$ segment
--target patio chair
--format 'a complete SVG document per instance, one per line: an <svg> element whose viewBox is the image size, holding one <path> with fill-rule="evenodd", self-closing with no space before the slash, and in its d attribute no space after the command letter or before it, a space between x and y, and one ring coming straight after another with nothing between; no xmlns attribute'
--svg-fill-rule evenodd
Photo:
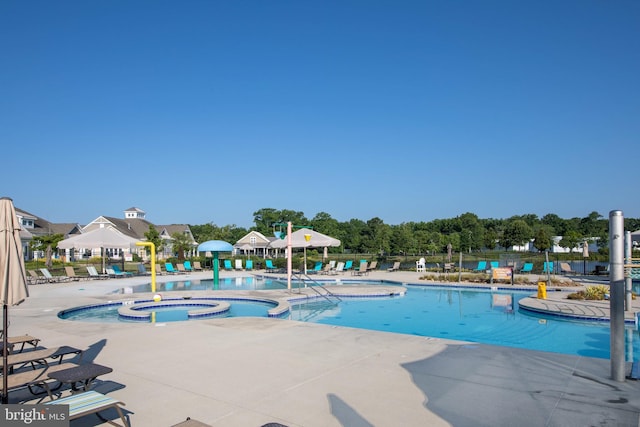
<svg viewBox="0 0 640 427"><path fill-rule="evenodd" d="M106 272L107 275L111 278L123 278L127 276L124 273L120 272L121 273L116 272L114 268L111 266L105 268Z"/></svg>
<svg viewBox="0 0 640 427"><path fill-rule="evenodd" d="M43 276L39 275L38 275L37 271L33 270L27 270L28 275L29 273L28 279L27 277L29 283L27 284L36 284L47 283L47 281Z"/></svg>
<svg viewBox="0 0 640 427"><path fill-rule="evenodd" d="M108 279L110 275L106 274L99 274L94 266L87 266L86 269L90 278L93 279Z"/></svg>
<svg viewBox="0 0 640 427"><path fill-rule="evenodd" d="M416 271L419 272L424 272L426 269L426 262L425 258L421 258L417 261L416 262Z"/></svg>
<svg viewBox="0 0 640 427"><path fill-rule="evenodd" d="M184 268L187 272L193 272L194 270L192 266L190 261L189 260L185 260L183 264Z"/></svg>
<svg viewBox="0 0 640 427"><path fill-rule="evenodd" d="M235 270L243 270L242 260L240 259L236 259L235 262Z"/></svg>
<svg viewBox="0 0 640 427"><path fill-rule="evenodd" d="M150 272L146 270L146 268L143 263L140 263L137 265L138 275L142 275L144 276L152 274Z"/></svg>
<svg viewBox="0 0 640 427"><path fill-rule="evenodd" d="M544 262L543 267L543 273L553 273L554 271L554 264L551 260L550 262Z"/></svg>
<svg viewBox="0 0 640 427"><path fill-rule="evenodd" d="M49 271L47 268L41 268L40 270L42 274L48 283L53 283L60 282L68 280L69 279L65 276L53 276Z"/></svg>
<svg viewBox="0 0 640 427"><path fill-rule="evenodd" d="M75 272L74 268L71 266L66 266L64 267L66 275L69 279L70 280L74 281L78 281L82 278L81 277L76 275Z"/></svg>
<svg viewBox="0 0 640 427"><path fill-rule="evenodd" d="M327 263L327 265L326 263L320 272L319 270L319 274L325 275L336 274L334 268L332 268L331 264Z"/></svg>
<svg viewBox="0 0 640 427"><path fill-rule="evenodd" d="M273 264L272 260L268 259L266 259L265 262L265 267L267 272L272 272L274 273L279 271L279 269L273 265Z"/></svg>
<svg viewBox="0 0 640 427"><path fill-rule="evenodd" d="M353 267L353 261L351 260L347 260L344 265L344 271L348 271L352 269Z"/></svg>
<svg viewBox="0 0 640 427"><path fill-rule="evenodd" d="M198 261L194 261L193 266L193 270L196 271L203 271L203 267L202 267L200 262Z"/></svg>
<svg viewBox="0 0 640 427"><path fill-rule="evenodd" d="M487 261L478 261L478 265L477 266L474 270L474 272L486 272L487 268Z"/></svg>
<svg viewBox="0 0 640 427"><path fill-rule="evenodd" d="M12 336L7 337L9 352L13 354L22 352L27 344L33 346L33 349L37 349L40 339L27 334L28 335ZM0 355L3 347L1 340L0 339ZM0 330L0 338L3 336L3 332L4 331Z"/></svg>
<svg viewBox="0 0 640 427"><path fill-rule="evenodd" d="M246 270L252 270L253 268L253 261L249 259L250 260L246 260L246 262L245 266Z"/></svg>
<svg viewBox="0 0 640 427"><path fill-rule="evenodd" d="M491 261L490 263L491 269L495 269L499 268L499 261Z"/></svg>
<svg viewBox="0 0 640 427"><path fill-rule="evenodd" d="M185 268L183 263L177 263L176 266L176 268L179 273L186 274L187 272L186 268Z"/></svg>
<svg viewBox="0 0 640 427"><path fill-rule="evenodd" d="M165 264L165 271L169 274L179 274L179 271L175 268L174 267L172 263L168 262L166 263Z"/></svg>
<svg viewBox="0 0 640 427"><path fill-rule="evenodd" d="M561 273L566 274L577 274L577 272L571 269L571 266L566 262L560 262L560 267Z"/></svg>
<svg viewBox="0 0 640 427"><path fill-rule="evenodd" d="M398 261L396 261L392 266L387 269L388 272L399 271L400 267L400 262Z"/></svg>
<svg viewBox="0 0 640 427"><path fill-rule="evenodd" d="M233 270L231 262L232 261L227 259L223 261L223 265L224 269L228 271L232 271Z"/></svg>
<svg viewBox="0 0 640 427"><path fill-rule="evenodd" d="M166 273L167 272L163 271L160 264L156 263L155 266L156 275L165 275Z"/></svg>
<svg viewBox="0 0 640 427"><path fill-rule="evenodd" d="M530 273L534 270L533 269L534 264L530 262L525 262L522 268L521 270L520 268L520 273Z"/></svg>
<svg viewBox="0 0 640 427"><path fill-rule="evenodd" d="M133 273L126 271L122 271L118 265L115 264L111 266L117 275L132 276L133 276Z"/></svg>
<svg viewBox="0 0 640 427"><path fill-rule="evenodd" d="M313 269L307 271L307 273L315 274L319 273L322 269L323 264L322 261L319 261L315 262Z"/></svg>
<svg viewBox="0 0 640 427"><path fill-rule="evenodd" d="M344 272L344 268L345 264L344 262L338 262L334 271L335 271L335 275L336 274Z"/></svg>
<svg viewBox="0 0 640 427"><path fill-rule="evenodd" d="M103 417L99 412L109 409L116 409L124 427L129 427L128 421L125 417L121 407L124 403L96 391L91 390L46 402L45 405L67 405L69 409L69 420L73 420L79 418L92 414L96 414L102 420L114 425L119 425L114 422Z"/></svg>
<svg viewBox="0 0 640 427"><path fill-rule="evenodd" d="M367 275L368 273L368 262L366 261L361 261L359 265L358 269L356 269L352 270L352 275L362 276L363 275Z"/></svg>
<svg viewBox="0 0 640 427"><path fill-rule="evenodd" d="M372 261L368 266L367 271L375 271L377 268L377 261Z"/></svg>

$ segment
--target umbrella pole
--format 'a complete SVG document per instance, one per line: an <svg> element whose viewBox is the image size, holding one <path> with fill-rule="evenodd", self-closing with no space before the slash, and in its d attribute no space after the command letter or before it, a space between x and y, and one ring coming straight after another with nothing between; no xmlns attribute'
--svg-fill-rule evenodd
<svg viewBox="0 0 640 427"><path fill-rule="evenodd" d="M3 304L3 332L2 330L3 338L3 372L2 370L3 384L2 396L1 401L3 405L8 403L8 362L8 333L7 329L8 325L8 308L7 304Z"/></svg>

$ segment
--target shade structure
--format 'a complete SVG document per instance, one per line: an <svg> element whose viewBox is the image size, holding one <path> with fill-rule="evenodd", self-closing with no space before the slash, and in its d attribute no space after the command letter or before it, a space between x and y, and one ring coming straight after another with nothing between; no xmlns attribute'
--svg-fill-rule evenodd
<svg viewBox="0 0 640 427"><path fill-rule="evenodd" d="M291 248L304 248L304 271L306 275L306 248L316 248L320 247L324 248L331 247L336 247L341 245L341 241L337 239L318 232L308 228L301 228L298 230L291 233ZM282 239L276 239L270 243L270 247L275 248L286 248L288 245L288 239L280 240Z"/></svg>
<svg viewBox="0 0 640 427"><path fill-rule="evenodd" d="M124 234L112 227L102 227L77 235L68 238L58 242L58 248L63 249L69 249L73 248L77 249L110 248L117 248L121 249L130 248L136 245L140 240L134 238ZM103 265L104 272L104 250L102 251Z"/></svg>
<svg viewBox="0 0 640 427"><path fill-rule="evenodd" d="M336 247L341 245L341 241L337 239L307 228L303 228L291 233L291 244L293 248L327 247ZM273 248L287 248L287 239L277 239L272 241L269 246ZM308 239L305 238L305 234L312 236Z"/></svg>
<svg viewBox="0 0 640 427"><path fill-rule="evenodd" d="M6 197L0 199L0 276L2 280L2 287L0 291L0 297L3 307L3 329L2 333L3 345L2 353L3 365L3 388L1 401L4 405L8 402L7 379L8 365L7 361L8 349L8 307L17 305L24 301L29 295L27 285L20 233L20 227L12 200Z"/></svg>
<svg viewBox="0 0 640 427"><path fill-rule="evenodd" d="M218 286L219 282L219 252L233 252L233 246L229 243L224 241L218 240L210 240L202 243L198 246L198 252L211 252L213 259L213 267L212 265L214 287Z"/></svg>

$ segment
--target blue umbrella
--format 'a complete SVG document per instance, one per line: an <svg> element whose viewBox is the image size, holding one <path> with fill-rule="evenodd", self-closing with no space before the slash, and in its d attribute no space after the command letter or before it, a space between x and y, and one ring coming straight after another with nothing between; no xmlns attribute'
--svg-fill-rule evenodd
<svg viewBox="0 0 640 427"><path fill-rule="evenodd" d="M233 246L229 243L224 241L216 240L211 240L201 243L198 247L198 252L211 252L213 255L213 278L214 286L217 286L219 282L219 267L218 252L233 252Z"/></svg>

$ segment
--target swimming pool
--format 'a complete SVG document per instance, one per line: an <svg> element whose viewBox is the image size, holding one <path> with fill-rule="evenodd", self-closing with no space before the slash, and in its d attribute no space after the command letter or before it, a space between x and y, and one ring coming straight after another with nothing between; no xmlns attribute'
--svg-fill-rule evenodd
<svg viewBox="0 0 640 427"><path fill-rule="evenodd" d="M518 300L531 295L533 291L515 291L411 285L404 285L407 289L407 294L397 297L357 298L344 298L338 304L322 299L292 305L288 318L294 320L404 334L466 341L600 358L609 358L610 337L609 322L575 321L530 313L518 308ZM227 282L220 280L220 289L282 289L287 286L280 281L273 282L262 280L243 281L234 279ZM636 326L626 325L626 357L628 361L635 360L640 356L640 334ZM162 291L212 289L212 280L171 282L169 286L162 287ZM263 312L251 310L245 313L240 310L229 314L233 316L265 316L269 307L262 307ZM142 285L123 292L150 292L150 285ZM232 312L237 304L233 302L231 306Z"/></svg>

